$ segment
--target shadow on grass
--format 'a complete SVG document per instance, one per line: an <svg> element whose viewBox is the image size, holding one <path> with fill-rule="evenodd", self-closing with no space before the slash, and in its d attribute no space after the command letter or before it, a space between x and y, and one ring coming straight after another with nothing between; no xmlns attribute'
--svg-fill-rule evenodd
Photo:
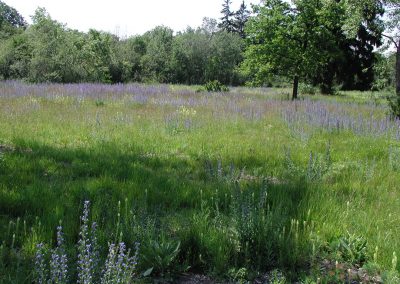
<svg viewBox="0 0 400 284"><path fill-rule="evenodd" d="M182 155L161 156L153 153L144 153L140 147L120 148L113 144L102 144L86 149L73 149L57 148L28 141L15 141L15 149L3 152L0 164L0 223L4 228L0 234L2 240L10 238L6 228L9 221L26 220L28 227L37 225L36 216L40 222L41 229L35 228L38 235L29 242L54 239L54 229L61 219L68 243L75 244L79 233L79 217L84 199L92 202L92 218L98 222L103 243L110 239L117 240L120 228L125 242L132 244L139 239L145 246L151 239L159 241L164 237L181 241L181 250L175 264L187 264L192 270L223 274L233 267L242 267L262 271L278 267L294 271L306 266L309 249L308 241L305 237L310 229L298 225L307 219L307 200L310 190L303 180L279 182L239 174L223 175L216 169L214 175L206 164L216 165L219 161L208 161L204 158L193 158ZM27 246L24 237L16 238L16 245L22 247ZM251 163L258 166L264 162L253 158Z"/></svg>

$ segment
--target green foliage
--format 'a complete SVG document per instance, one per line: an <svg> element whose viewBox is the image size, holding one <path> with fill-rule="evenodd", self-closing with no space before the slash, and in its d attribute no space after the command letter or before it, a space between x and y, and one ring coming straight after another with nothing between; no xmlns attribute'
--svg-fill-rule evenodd
<svg viewBox="0 0 400 284"><path fill-rule="evenodd" d="M347 23L349 4L345 1L333 1L307 0L294 2L294 10L286 1L268 0L260 6L255 6L254 15L248 23L250 14L244 1L236 12L231 10L231 1L226 0L223 5L223 17L218 30L216 20L205 19L203 27L195 29L190 28L176 34L168 27L157 27L143 35L122 39L111 34L93 30L83 33L70 29L53 19L43 8L39 8L33 17L33 24L27 25L22 17L12 8L1 2L0 53L0 79L21 79L33 82L58 82L62 83L89 82L117 83L122 82L156 82L186 84L203 84L209 81L217 80L226 85L235 85L270 86L277 77L292 80L299 77L300 81L321 86L322 92L332 93L334 84L339 84L345 89L369 89L375 72L383 79L386 75L382 68L372 68L376 59L372 49L380 43L381 23L379 16L383 9L378 5L367 6L362 15L364 21L358 27L357 38L348 39L342 27ZM385 80L377 78L375 87L381 86ZM246 60L239 73L238 67L246 56ZM244 38L249 46L244 54ZM397 14L390 12L390 19L395 19ZM248 32L243 28L247 26Z"/></svg>
<svg viewBox="0 0 400 284"><path fill-rule="evenodd" d="M235 69L242 60L242 53L243 43L239 35L220 31L208 31L207 27L195 29L189 28L185 31L174 34L170 28L161 26L157 27L141 36L135 36L122 40L111 34L94 30L84 33L69 29L65 25L53 20L44 8L38 8L32 18L33 23L24 29L18 26L18 30L8 35L4 40L0 40L0 79L24 79L34 83L45 82L72 83L77 82L92 82L113 83L137 81L146 82L201 84L211 80L218 80L225 84L237 85L242 83L242 79Z"/></svg>
<svg viewBox="0 0 400 284"><path fill-rule="evenodd" d="M338 240L338 244L337 251L341 259L345 261L354 265L359 265L361 266L368 260L367 241L365 238L361 237L348 233L346 236L342 237Z"/></svg>
<svg viewBox="0 0 400 284"><path fill-rule="evenodd" d="M288 2L277 0L266 1L261 5L255 7L256 16L250 19L247 26L248 42L248 46L245 53L245 60L242 66L242 71L254 81L260 85L264 84L266 79L273 74L282 76L292 79L296 77L305 80L319 73L324 67L329 57L329 50L324 46L330 46L334 39L329 31L325 27L329 16L325 12L324 6L320 4L318 0L312 1L296 1L294 10ZM294 87L297 93L296 85Z"/></svg>
<svg viewBox="0 0 400 284"><path fill-rule="evenodd" d="M235 24L236 32L243 38L247 37L246 36L245 30L245 26L250 16L250 11L248 10L246 5L244 1L242 1L242 2L239 9L235 14Z"/></svg>
<svg viewBox="0 0 400 284"><path fill-rule="evenodd" d="M207 33L205 30L201 29L194 30L189 28L183 33L178 34L174 39L173 53L172 58L171 68L174 79L172 81L178 83L184 82L188 84L203 84L209 81L218 80L224 84L235 85L242 83L240 75L236 72L236 68L242 60L242 49L243 43L241 39L237 34L233 34L223 31L212 34Z"/></svg>
<svg viewBox="0 0 400 284"><path fill-rule="evenodd" d="M229 33L234 33L238 34L241 38L245 38L246 34L245 33L245 26L250 16L250 12L247 7L244 1L241 3L240 7L236 12L231 10L231 0L224 0L223 3L221 12L222 16L220 19L221 20L218 26L220 29Z"/></svg>
<svg viewBox="0 0 400 284"><path fill-rule="evenodd" d="M6 38L7 38L17 33L18 33L25 28L27 24L26 23L23 17L13 8L7 5L7 4L2 1L0 1L0 40Z"/></svg>
<svg viewBox="0 0 400 284"><path fill-rule="evenodd" d="M90 66L88 63L80 60L84 53L84 48L82 51L80 43L82 42L81 34L73 31L69 31L66 27L51 18L45 9L39 8L33 17L33 24L27 30L28 42L31 47L29 62L29 71L27 79L33 82L78 82L82 76L86 75L85 69ZM91 81L89 75L86 80Z"/></svg>
<svg viewBox="0 0 400 284"><path fill-rule="evenodd" d="M215 81L210 81L205 84L204 86L204 90L208 92L228 92L229 90L230 89L226 86L222 84L217 80L213 80Z"/></svg>
<svg viewBox="0 0 400 284"><path fill-rule="evenodd" d="M207 34L203 29L193 29L189 28L184 32L177 34L174 39L172 55L172 68L174 75L173 82L189 84L203 84L206 80L206 75L205 71L209 62L209 57L212 52L210 43L211 39L211 34Z"/></svg>
<svg viewBox="0 0 400 284"><path fill-rule="evenodd" d="M32 54L33 48L26 33L15 35L4 41L0 43L0 72L2 79L16 79L27 78L29 74L30 62Z"/></svg>
<svg viewBox="0 0 400 284"><path fill-rule="evenodd" d="M395 85L395 54L390 54L389 56L378 54L378 59L374 67L374 72L375 76L373 86L373 90L379 91L389 89L394 89Z"/></svg>
<svg viewBox="0 0 400 284"><path fill-rule="evenodd" d="M0 259L0 282L31 282L32 260L37 242L54 243L54 229L62 219L68 256L76 255L75 245L79 235L79 204L88 199L92 201L92 219L98 221L98 243L105 249L108 241L123 242L131 249L136 241L141 243L137 275L146 275L150 278L172 277L190 267L189 273L207 274L243 282L273 279L271 271L279 269L276 281L296 282L303 275L314 275L314 267L319 269L324 259L359 263L374 259L383 274L398 280L398 266L392 252L399 254L398 197L398 167L394 167L399 154L389 154L389 148L400 148L395 136L359 132L315 125L310 126L303 122L326 106L330 115L361 117L369 123L371 118L385 118L385 109L370 103L367 95L327 97L318 94L293 104L282 99L283 90L232 88L230 94L215 96L182 86L106 85L21 85L9 82L0 85L2 94L19 94L18 97L1 96L0 129ZM179 115L183 122L188 118L197 126L188 131L170 131L168 121L169 115ZM291 106L290 112L298 115L297 121L288 123L284 115ZM136 93L149 99L136 104L132 98ZM75 96L81 88L91 96ZM107 251L101 251L101 259L106 259ZM291 149L291 154L285 156L285 147ZM376 245L380 251L373 257ZM163 93L153 93L162 88ZM26 96L19 93L26 89Z"/></svg>
<svg viewBox="0 0 400 284"><path fill-rule="evenodd" d="M170 241L162 237L159 241L151 240L143 249L142 255L143 259L143 265L149 268L153 274L158 274L162 277L166 276L172 272L174 262L180 251L180 242Z"/></svg>
<svg viewBox="0 0 400 284"><path fill-rule="evenodd" d="M356 37L349 38L343 28L347 21L346 5L346 1L330 1L326 8L328 16L327 28L335 38L335 43L328 47L330 51L330 57L325 69L314 77L313 82L319 84L323 93L330 94L334 94L334 85L340 85L341 89L348 90L354 89L363 90L367 90L371 88L374 80L374 71L373 66L376 64L377 56L374 50L382 44L382 34L383 26L380 17L383 12L382 7L378 6L374 7L366 7L362 15L363 19L355 29Z"/></svg>
<svg viewBox="0 0 400 284"><path fill-rule="evenodd" d="M301 84L300 87L300 93L311 95L315 95L317 92L316 88L310 84Z"/></svg>
<svg viewBox="0 0 400 284"><path fill-rule="evenodd" d="M173 37L173 31L169 28L163 26L159 26L148 32L143 35L144 39L146 43L146 53L141 59L141 63L143 67L144 76L148 82L158 82L165 83L171 81L172 73L171 64Z"/></svg>
<svg viewBox="0 0 400 284"><path fill-rule="evenodd" d="M211 38L210 48L211 52L209 56L205 72L205 77L206 81L217 80L224 84L231 85L237 85L241 83L241 79L240 76L236 70L236 68L242 61L242 52L243 42L241 38L236 34L224 32L219 32Z"/></svg>
<svg viewBox="0 0 400 284"><path fill-rule="evenodd" d="M224 0L222 5L223 7L221 11L222 16L220 20L222 21L219 24L219 28L227 32L233 32L235 31L235 27L233 19L233 17L235 14L231 9L231 0Z"/></svg>
<svg viewBox="0 0 400 284"><path fill-rule="evenodd" d="M334 92L333 84L340 85L344 89L355 89L366 90L371 88L374 77L373 67L376 60L373 50L381 44L382 32L382 22L379 18L383 11L380 7L375 7L364 11L363 17L365 24L359 26L357 30L357 39L348 39L342 28L346 20L346 10L344 1L317 1L295 1L293 7L284 1L266 1L262 6L256 6L256 16L252 18L247 26L248 32L248 47L245 54L246 59L242 66L242 71L257 85L263 85L270 80L272 75L280 75L292 80L297 75L302 81L320 86L323 93L330 94Z"/></svg>
<svg viewBox="0 0 400 284"><path fill-rule="evenodd" d="M388 100L388 102L390 113L393 119L394 118L400 118L400 97L396 95L397 96L391 96L387 98Z"/></svg>
<svg viewBox="0 0 400 284"><path fill-rule="evenodd" d="M112 35L107 33L100 32L95 30L90 30L86 36L85 35L84 44L81 50L82 56L81 54L82 65L84 69L86 80L92 82L99 82L108 83L112 82L111 66L112 64L114 48L114 39ZM114 74L114 80L119 78ZM113 82L117 82L117 80Z"/></svg>

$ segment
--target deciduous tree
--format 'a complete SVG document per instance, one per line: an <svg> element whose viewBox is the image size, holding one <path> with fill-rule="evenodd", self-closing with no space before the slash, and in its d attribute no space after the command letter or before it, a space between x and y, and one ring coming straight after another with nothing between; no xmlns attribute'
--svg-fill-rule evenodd
<svg viewBox="0 0 400 284"><path fill-rule="evenodd" d="M2 1L0 1L0 39L8 37L16 33L18 30L26 28L27 25L24 18L13 8L9 6Z"/></svg>
<svg viewBox="0 0 400 284"><path fill-rule="evenodd" d="M326 18L323 1L317 0L297 0L290 3L282 0L267 0L261 5L255 7L256 16L252 17L249 21L246 29L248 41L248 45L245 55L245 59L242 69L245 73L251 75L252 79L259 83L265 82L265 79L272 75L279 75L293 80L293 88L292 99L298 98L298 88L300 80L304 81L312 77L324 68L329 57L329 50L325 47L333 44L334 39L331 33L326 27Z"/></svg>

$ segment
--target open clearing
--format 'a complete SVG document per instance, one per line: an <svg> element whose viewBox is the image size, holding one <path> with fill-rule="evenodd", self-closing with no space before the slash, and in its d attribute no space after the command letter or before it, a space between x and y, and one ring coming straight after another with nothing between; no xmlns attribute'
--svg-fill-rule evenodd
<svg viewBox="0 0 400 284"><path fill-rule="evenodd" d="M29 282L37 242L54 243L56 228L61 219L66 241L68 255L74 258L84 200L91 201L91 219L97 222L101 256L107 255L107 241L123 240L129 248L140 242L138 275L152 267L151 277L174 277L184 271L209 275L218 279L256 279L269 271L280 269L289 281L303 279L358 279L355 270L363 266L370 277L394 277L399 267L395 260L400 253L400 122L389 120L385 101L377 98L347 95L333 97L305 96L299 101L289 101L284 89L258 89L234 88L228 93L196 92L194 88L163 85L26 85L14 82L0 83L0 239L1 243L0 276L4 281ZM171 260L159 265L156 260L159 255Z"/></svg>

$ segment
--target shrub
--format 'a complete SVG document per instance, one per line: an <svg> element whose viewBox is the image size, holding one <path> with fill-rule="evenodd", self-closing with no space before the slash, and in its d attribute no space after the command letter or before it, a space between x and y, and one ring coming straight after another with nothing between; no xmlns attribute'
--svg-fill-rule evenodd
<svg viewBox="0 0 400 284"><path fill-rule="evenodd" d="M400 117L400 97L396 96L394 97L390 97L388 98L388 102L390 110L391 117L395 119L397 118L398 120Z"/></svg>
<svg viewBox="0 0 400 284"><path fill-rule="evenodd" d="M229 88L221 83L217 80L213 80L215 81L210 81L205 84L204 89L208 92L228 92L229 90Z"/></svg>
<svg viewBox="0 0 400 284"><path fill-rule="evenodd" d="M300 87L300 93L304 94L315 95L317 92L316 88L313 86L309 84L302 84Z"/></svg>

